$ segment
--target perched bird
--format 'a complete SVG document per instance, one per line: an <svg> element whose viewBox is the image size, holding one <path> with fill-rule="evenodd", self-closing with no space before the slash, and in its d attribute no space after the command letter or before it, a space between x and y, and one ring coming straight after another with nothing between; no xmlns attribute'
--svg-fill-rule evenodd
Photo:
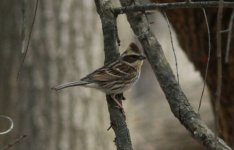
<svg viewBox="0 0 234 150"><path fill-rule="evenodd" d="M123 92L132 86L139 78L143 61L146 57L142 55L137 45L133 43L131 43L125 52L121 54L121 55L116 61L109 63L89 74L83 78L78 81L62 84L51 88L57 91L68 87L79 86L94 88L102 91L105 93L110 95L120 108L122 108L122 103L121 105L115 96Z"/></svg>

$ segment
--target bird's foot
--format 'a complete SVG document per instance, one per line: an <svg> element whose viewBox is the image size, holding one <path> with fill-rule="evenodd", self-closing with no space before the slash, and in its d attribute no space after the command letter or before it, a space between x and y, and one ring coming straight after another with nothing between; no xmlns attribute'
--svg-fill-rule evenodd
<svg viewBox="0 0 234 150"><path fill-rule="evenodd" d="M126 119L126 117L124 109L120 100L119 102L115 97L115 95L113 96L111 96L113 100L114 100L117 105L118 106L114 106L117 108L121 111L125 119Z"/></svg>
<svg viewBox="0 0 234 150"><path fill-rule="evenodd" d="M126 100L126 99L123 94L117 94L114 96L118 99L122 100Z"/></svg>

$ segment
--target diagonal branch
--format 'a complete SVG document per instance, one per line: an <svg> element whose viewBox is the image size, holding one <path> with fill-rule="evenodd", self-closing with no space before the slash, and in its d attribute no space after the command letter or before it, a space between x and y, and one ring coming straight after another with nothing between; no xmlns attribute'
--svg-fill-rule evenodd
<svg viewBox="0 0 234 150"><path fill-rule="evenodd" d="M205 90L207 78L209 66L210 65L211 49L211 43L210 30L208 21L205 9L203 8L202 7L203 14L204 16L207 29L208 45L208 57L206 66L205 75L204 79L203 86L200 99L199 101L198 112L199 112L201 107L203 95Z"/></svg>
<svg viewBox="0 0 234 150"><path fill-rule="evenodd" d="M217 144L215 135L206 125L200 118L198 114L194 111L192 107L189 103L187 97L181 89L177 81L176 80L171 68L164 55L162 48L157 39L153 34L149 27L149 25L145 16L143 13L138 12L136 13L127 13L127 17L131 27L135 34L138 38L142 45L142 46L154 72L167 99L171 109L176 118L178 118L181 123L192 135L195 139L209 149L216 150L232 150L222 139L218 138ZM129 6L131 4L131 0L120 0L123 7Z"/></svg>
<svg viewBox="0 0 234 150"><path fill-rule="evenodd" d="M105 63L112 61L118 58L119 57L119 53L117 45L116 24L116 17L112 11L111 10L111 4L110 0L95 0L96 7L102 23L103 34L104 38L104 43L105 59ZM129 130L128 130L124 115L123 114L120 110L116 108L116 105L111 97L112 96L107 95L106 98L107 98L108 108L110 114L111 126L113 129L116 135L115 142L118 150L132 150L132 145ZM122 97L124 96L120 96L120 98Z"/></svg>

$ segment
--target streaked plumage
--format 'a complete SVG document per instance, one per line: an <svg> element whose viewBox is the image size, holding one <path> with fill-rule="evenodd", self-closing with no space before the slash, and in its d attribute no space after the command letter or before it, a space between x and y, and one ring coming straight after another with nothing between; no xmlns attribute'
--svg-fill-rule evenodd
<svg viewBox="0 0 234 150"><path fill-rule="evenodd" d="M107 64L100 68L83 78L78 81L68 83L57 86L52 89L59 90L69 87L76 86L80 86L92 88L95 88L104 92L107 94L115 95L123 92L132 86L138 79L140 75L141 67L145 58L140 51L136 44L132 43L131 43L125 52L115 61L111 63Z"/></svg>

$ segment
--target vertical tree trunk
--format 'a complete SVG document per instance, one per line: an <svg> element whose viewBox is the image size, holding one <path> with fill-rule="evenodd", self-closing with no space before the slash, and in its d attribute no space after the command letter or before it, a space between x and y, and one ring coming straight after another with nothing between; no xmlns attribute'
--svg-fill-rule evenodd
<svg viewBox="0 0 234 150"><path fill-rule="evenodd" d="M207 62L208 56L208 45L207 28L205 23L205 19L201 9L177 9L173 10L168 10L168 17L176 31L181 45L189 58L194 64L196 68L201 72L201 75L204 79L205 71L205 67ZM224 60L226 49L227 37L227 33L222 33L222 39L223 37L222 44L223 75L222 82L223 82L222 86L221 103L220 109L217 115L219 116L219 131L222 136L227 143L234 148L234 128L233 124L234 120L234 97L233 86L234 76L233 72L234 66L233 64L234 60L234 52L233 41L230 50L229 60L230 60L228 64L225 63ZM217 84L217 68L216 45L216 39L217 25L216 27L217 19L217 11L216 7L211 9L206 9L209 25L211 32L211 55L209 71L208 70L207 84L210 91L211 99L213 107L215 109L215 103ZM231 13L231 9L225 9L222 22L223 30L227 29ZM177 2L174 0L169 0L166 2ZM160 3L165 1L159 0ZM234 35L234 33L231 34Z"/></svg>
<svg viewBox="0 0 234 150"><path fill-rule="evenodd" d="M16 146L17 150L24 150L28 149L39 150L76 150L81 149L85 150L104 149L113 149L114 145L109 138L109 133L105 132L109 124L108 119L108 113L104 95L96 91L82 88L71 88L57 93L49 89L53 86L68 81L77 80L96 68L103 64L102 53L101 28L98 19L93 1L89 0L62 0L58 1L50 0L40 0L35 24L28 54L18 82L16 79L20 61L20 51L22 44L22 36L21 32L24 25L22 21L22 7L26 8L25 12L26 14L27 31L32 22L33 10L36 3L28 0L16 1L10 0L6 0L0 3L1 16L0 29L1 31L0 44L0 113L12 117L15 123L15 127L12 133L0 137L0 145L6 144L13 140L17 137L24 134L29 137Z"/></svg>

